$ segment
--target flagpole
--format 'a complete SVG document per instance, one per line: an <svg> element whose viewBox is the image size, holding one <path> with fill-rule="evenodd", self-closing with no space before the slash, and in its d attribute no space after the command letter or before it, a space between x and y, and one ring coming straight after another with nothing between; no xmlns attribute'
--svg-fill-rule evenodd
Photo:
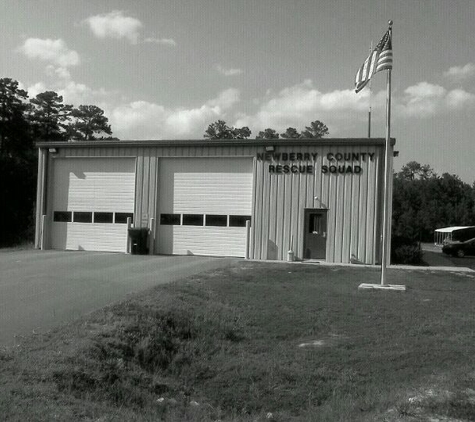
<svg viewBox="0 0 475 422"><path fill-rule="evenodd" d="M371 80L370 78L369 85L369 102L368 121L368 138L371 138L371 122L372 102L372 93L371 84ZM373 42L371 42L370 49L370 56L373 49Z"/></svg>
<svg viewBox="0 0 475 422"><path fill-rule="evenodd" d="M389 247L389 190L391 181L390 166L390 154L391 150L390 145L390 129L391 107L391 69L387 69L387 86L386 109L386 129L385 152L384 177L383 208L382 246L381 271L381 286L385 286L387 284L386 275ZM389 34L391 40L392 38L392 27L393 21L389 20Z"/></svg>
<svg viewBox="0 0 475 422"><path fill-rule="evenodd" d="M371 138L371 114L372 110L371 99L372 98L371 81L369 83L369 102L368 121L368 138Z"/></svg>
<svg viewBox="0 0 475 422"><path fill-rule="evenodd" d="M379 71L387 70L386 122L385 155L384 161L383 192L382 215L381 240L381 284L361 283L358 288L361 289L372 289L389 290L406 291L406 285L401 285L387 284L386 275L390 252L390 237L391 227L390 220L391 212L390 205L391 207L390 195L392 191L392 155L390 131L391 109L391 82L392 60L392 19L389 22L389 29L381 40L373 54L371 54L357 73L355 86L358 93L370 79L373 74ZM377 62L375 71L373 67L369 73L362 72L366 69L368 61L374 59L374 54L376 54Z"/></svg>

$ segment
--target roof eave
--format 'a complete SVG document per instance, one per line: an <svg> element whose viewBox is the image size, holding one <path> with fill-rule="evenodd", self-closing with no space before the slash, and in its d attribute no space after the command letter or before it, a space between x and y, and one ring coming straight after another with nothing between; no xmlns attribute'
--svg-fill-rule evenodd
<svg viewBox="0 0 475 422"><path fill-rule="evenodd" d="M105 140L83 141L57 142L53 141L39 142L35 144L39 148L70 148L93 147L150 147L154 146L159 147L166 147L171 146L175 147L204 146L251 146L256 145L267 146L271 145L276 146L290 146L288 145L302 146L339 145L344 146L356 144L372 146L373 145L385 145L385 138L341 138L299 139L280 139L228 139L170 140ZM395 145L396 139L391 137L391 145Z"/></svg>

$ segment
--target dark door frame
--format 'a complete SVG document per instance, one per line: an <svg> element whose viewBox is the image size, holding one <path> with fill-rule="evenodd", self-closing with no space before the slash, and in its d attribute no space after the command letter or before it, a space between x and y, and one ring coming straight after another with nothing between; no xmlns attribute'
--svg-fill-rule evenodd
<svg viewBox="0 0 475 422"><path fill-rule="evenodd" d="M305 259L318 259L326 261L327 251L328 227L328 208L303 208L303 222L302 229L303 233L302 246L302 257L305 261ZM311 258L307 257L306 249L307 243L307 232L308 228L307 223L307 214L312 211L316 212L320 212L325 215L325 222L326 226L325 227L326 231L325 240L325 257L321 258Z"/></svg>

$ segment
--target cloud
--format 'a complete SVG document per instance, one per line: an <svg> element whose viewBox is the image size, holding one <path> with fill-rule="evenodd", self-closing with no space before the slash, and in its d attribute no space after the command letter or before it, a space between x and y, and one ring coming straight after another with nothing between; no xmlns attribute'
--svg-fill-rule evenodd
<svg viewBox="0 0 475 422"><path fill-rule="evenodd" d="M204 105L200 107L192 109L178 109L173 111L166 117L164 129L168 136L172 138L176 137L191 136L195 137L197 133L204 132L207 125L218 119L221 114L214 109Z"/></svg>
<svg viewBox="0 0 475 422"><path fill-rule="evenodd" d="M46 69L46 74L51 77L56 77L62 79L67 80L71 79L71 75L68 69L64 67L56 67L52 65L48 65Z"/></svg>
<svg viewBox="0 0 475 422"><path fill-rule="evenodd" d="M139 32L143 25L140 20L129 16L125 16L123 11L117 11L117 10L109 13L92 16L82 21L87 24L95 36L102 39L107 38L120 39L124 38L133 44L137 44L139 37Z"/></svg>
<svg viewBox="0 0 475 422"><path fill-rule="evenodd" d="M73 81L69 81L65 86L58 90L58 94L62 96L65 102L77 105L83 104L87 104L91 103L92 98L96 96L93 92L93 90L84 84L78 83Z"/></svg>
<svg viewBox="0 0 475 422"><path fill-rule="evenodd" d="M115 135L122 139L169 139L200 138L209 124L219 119L224 119L228 110L239 101L239 91L231 88L221 92L216 98L206 101L203 105L192 108L181 107L177 108L168 108L162 105L145 101L136 101L116 106L111 110L109 119Z"/></svg>
<svg viewBox="0 0 475 422"><path fill-rule="evenodd" d="M65 103L72 104L76 107L80 105L87 105L91 104L96 105L105 110L110 110L113 104L116 104L121 101L121 97L119 91L112 91L101 88L92 88L84 84L70 80L68 81L60 81L53 87L56 92L63 97Z"/></svg>
<svg viewBox="0 0 475 422"><path fill-rule="evenodd" d="M459 82L470 78L475 76L475 64L469 63L463 66L457 66L451 67L448 71L444 72L444 76L455 82Z"/></svg>
<svg viewBox="0 0 475 422"><path fill-rule="evenodd" d="M127 39L131 44L146 43L154 43L159 45L176 46L176 42L174 39L168 38L147 37L142 40L141 32L143 25L139 19L126 15L124 11L115 10L111 12L92 16L82 21L84 24L88 25L93 34L98 38L103 39L107 38L118 39Z"/></svg>
<svg viewBox="0 0 475 422"><path fill-rule="evenodd" d="M176 46L177 44L175 41L175 40L168 38L161 38L147 37L149 38L145 38L143 42L146 43L153 43L161 45L172 46Z"/></svg>
<svg viewBox="0 0 475 422"><path fill-rule="evenodd" d="M475 103L475 95L461 89L448 90L444 87L426 82L421 82L405 89L403 98L396 99L396 112L404 117L412 117L427 118L443 112L451 111L473 106Z"/></svg>
<svg viewBox="0 0 475 422"><path fill-rule="evenodd" d="M19 80L20 87L26 90L31 98L42 92L49 91L54 91L63 97L64 104L71 104L76 107L82 104L93 104L103 109L111 124L114 135L122 139L169 139L200 138L209 124L219 119L228 119L230 110L240 101L240 93L238 89L230 88L222 91L214 98L210 99L195 107L168 107L156 103L140 100L127 102L119 91L112 91L101 88L94 88L70 79L58 79L47 83L39 82L28 86ZM50 66L49 71L54 73L57 69Z"/></svg>
<svg viewBox="0 0 475 422"><path fill-rule="evenodd" d="M454 89L448 93L445 100L447 105L450 109L460 109L471 106L475 105L475 95L461 89Z"/></svg>
<svg viewBox="0 0 475 422"><path fill-rule="evenodd" d="M318 119L324 122L328 126L332 136L340 136L344 134L352 133L359 123L366 120L370 101L369 90L365 90L357 94L352 90L335 90L327 92L322 92L316 88L312 80L308 79L298 84L283 89L276 93L268 91L263 98L255 98L256 111L249 113L240 113L234 126L248 126L255 132L270 127L282 133L288 127L294 127L300 131L311 122ZM468 109L475 107L475 95L463 89L448 89L442 86L424 81L408 87L404 90L403 94L393 93L393 113L396 118L420 118L425 119L439 114ZM386 91L382 90L372 94L371 99L374 120L383 120L385 115Z"/></svg>
<svg viewBox="0 0 475 422"><path fill-rule="evenodd" d="M75 107L82 105L87 105L91 104L96 105L106 111L106 116L118 104L124 102L123 97L119 91L107 90L103 88L92 88L82 83L76 82L70 79L58 79L46 82L41 81L28 85L19 81L19 86L28 92L29 98L33 98L38 94L47 91L54 91L59 95L63 97L63 104L71 104ZM52 68L51 70L54 72L58 69Z"/></svg>
<svg viewBox="0 0 475 422"><path fill-rule="evenodd" d="M323 93L316 89L313 82L308 79L301 83L283 89L276 94L268 91L263 100L255 99L258 108L255 113L240 116L235 126L248 126L258 131L269 127L281 132L290 126L301 130L311 122L318 119L324 122L330 128L330 132L334 135L338 127L346 126L351 117L358 118L358 114L368 109L369 92L362 92L358 95L352 90L335 90L327 93ZM373 102L380 102L380 96L375 96Z"/></svg>
<svg viewBox="0 0 475 422"><path fill-rule="evenodd" d="M47 91L47 89L44 83L42 82L38 82L26 88L21 88L26 90L28 93L28 97L31 99L37 97L35 96L43 92Z"/></svg>
<svg viewBox="0 0 475 422"><path fill-rule="evenodd" d="M225 68L219 64L217 64L216 67L217 71L225 76L234 76L239 75L243 73L243 70L238 68Z"/></svg>
<svg viewBox="0 0 475 422"><path fill-rule="evenodd" d="M422 82L404 89L404 96L398 106L398 110L403 116L416 117L429 117L435 114L442 108L447 91L444 87L426 82Z"/></svg>
<svg viewBox="0 0 475 422"><path fill-rule="evenodd" d="M120 105L113 109L109 117L114 134L122 139L155 139L162 126L165 109L163 106L145 101L135 101L128 104Z"/></svg>
<svg viewBox="0 0 475 422"><path fill-rule="evenodd" d="M270 127L282 133L289 126L302 130L313 120L321 120L329 127L331 136L354 136L355 130L361 129L366 123L369 100L369 90L355 94L353 90L334 90L326 93L319 91L311 80L306 80L301 83L285 88L276 93L268 90L263 97L254 99L254 111L245 113L239 110L240 100L240 91L232 88L222 91L215 97L196 107L183 107L169 108L164 105L143 101L137 101L119 105L111 109L110 120L116 135L123 139L168 139L201 138L207 125L219 119L225 120L229 125L238 127L247 126L251 128L254 136L261 130ZM396 118L427 118L441 113L475 106L475 95L461 89L448 90L442 86L425 82L421 82L407 88L402 95L393 95L393 109ZM374 121L384 122L385 111L386 91L382 90L372 94L371 101Z"/></svg>
<svg viewBox="0 0 475 422"><path fill-rule="evenodd" d="M60 39L54 40L50 39L28 38L18 50L28 57L30 59L37 59L51 63L62 68L79 65L80 61L79 54L75 51L68 48L64 40Z"/></svg>
<svg viewBox="0 0 475 422"><path fill-rule="evenodd" d="M240 90L233 88L225 89L212 98L194 106L171 107L151 101L125 99L119 91L109 91L102 88L97 89L74 81L69 77L67 69L50 65L47 69L53 75L61 76L47 86L41 82L27 88L31 96L47 90L53 90L63 97L65 103L77 106L81 104L94 104L102 108L109 119L115 135L122 139L200 139L209 124L219 119L224 120L231 126L239 127L246 126L250 127L255 137L260 130L270 127L281 133L288 127L294 127L300 131L311 122L318 119L325 123L329 128L331 136L351 136L365 128L369 103L369 89L356 94L352 89L342 90L337 89L327 92L320 91L310 79L282 89L278 93L268 89L263 96L241 103ZM393 114L396 119L424 119L456 110L469 110L475 106L475 95L463 89L448 89L442 86L423 81L408 87L401 93L393 93ZM384 124L386 92L382 90L372 94L373 121L378 124Z"/></svg>
<svg viewBox="0 0 475 422"><path fill-rule="evenodd" d="M213 108L218 112L221 112L230 108L235 104L240 101L240 91L234 88L230 88L223 91L215 98L207 102L207 105Z"/></svg>

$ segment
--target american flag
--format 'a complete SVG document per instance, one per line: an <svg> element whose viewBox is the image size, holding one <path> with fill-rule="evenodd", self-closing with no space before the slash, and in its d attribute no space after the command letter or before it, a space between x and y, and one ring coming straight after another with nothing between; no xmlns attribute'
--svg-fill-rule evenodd
<svg viewBox="0 0 475 422"><path fill-rule="evenodd" d="M393 64L392 54L391 31L389 28L376 47L370 54L356 74L355 85L355 89L356 93L362 90L370 80L373 74L380 71L388 69L392 69L392 62Z"/></svg>

